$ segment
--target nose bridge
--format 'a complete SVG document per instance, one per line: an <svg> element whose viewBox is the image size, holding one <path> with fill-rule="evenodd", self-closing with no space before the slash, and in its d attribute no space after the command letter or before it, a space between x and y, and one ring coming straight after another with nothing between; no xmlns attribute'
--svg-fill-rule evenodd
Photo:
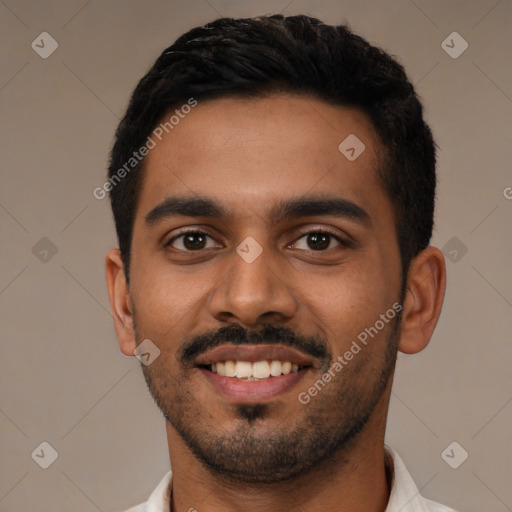
<svg viewBox="0 0 512 512"><path fill-rule="evenodd" d="M230 269L215 289L210 303L211 313L219 319L234 318L247 325L255 325L263 315L272 314L283 317L289 317L294 314L296 306L295 298L288 286L283 274L279 275L279 269L273 268L270 250L255 245L253 240L245 239L232 254L229 263Z"/></svg>
<svg viewBox="0 0 512 512"><path fill-rule="evenodd" d="M248 293L250 292L253 297L257 297L259 295L263 296L267 294L272 286L275 275L270 266L269 255L269 251L262 251L261 254L253 259L246 259L239 254L243 249L242 243L236 255L233 258L233 279L232 286L238 286L241 288L235 291L239 294L243 294L244 290Z"/></svg>

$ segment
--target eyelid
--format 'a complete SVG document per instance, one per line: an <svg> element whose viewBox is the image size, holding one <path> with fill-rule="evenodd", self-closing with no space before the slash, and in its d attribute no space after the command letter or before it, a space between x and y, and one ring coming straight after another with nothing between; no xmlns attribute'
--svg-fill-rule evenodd
<svg viewBox="0 0 512 512"><path fill-rule="evenodd" d="M194 234L203 234L214 240L216 240L214 235L207 229L203 227L199 227L195 228L183 228L182 230L175 233L169 238L165 237L162 244L165 247L169 246L173 242L177 239L183 236L191 233Z"/></svg>
<svg viewBox="0 0 512 512"><path fill-rule="evenodd" d="M299 237L311 233L325 233L329 234L343 242L348 243L355 240L349 234L344 231L340 229L333 228L329 226L318 225L312 226L310 225L305 228L299 230Z"/></svg>
<svg viewBox="0 0 512 512"><path fill-rule="evenodd" d="M306 229L299 234L291 244L292 245L305 236L314 233L327 234L331 236L341 245L346 247L350 247L352 243L351 238L348 234L344 236L337 231L333 229L325 227L312 227ZM326 252L324 251L318 251L321 252Z"/></svg>

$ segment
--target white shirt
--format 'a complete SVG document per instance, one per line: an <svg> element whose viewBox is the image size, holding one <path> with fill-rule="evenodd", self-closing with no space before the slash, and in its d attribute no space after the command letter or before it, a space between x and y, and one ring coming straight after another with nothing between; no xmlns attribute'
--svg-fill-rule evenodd
<svg viewBox="0 0 512 512"><path fill-rule="evenodd" d="M446 506L422 497L417 487L399 455L389 446L384 446L393 459L394 471L390 495L387 507L385 512L456 512L455 510ZM124 512L170 512L170 492L172 472L170 470L161 481L151 495L147 502L127 510Z"/></svg>

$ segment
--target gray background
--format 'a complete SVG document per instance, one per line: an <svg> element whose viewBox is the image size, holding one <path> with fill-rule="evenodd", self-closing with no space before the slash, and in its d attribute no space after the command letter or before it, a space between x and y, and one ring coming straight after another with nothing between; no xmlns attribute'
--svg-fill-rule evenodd
<svg viewBox="0 0 512 512"><path fill-rule="evenodd" d="M401 454L423 494L463 511L505 512L512 509L511 464L512 381L511 377L512 249L512 194L511 151L512 78L510 69L512 4L509 0L452 1L398 0L384 2L200 0L174 1L44 1L0 0L1 67L0 86L2 191L0 196L1 252L0 301L3 329L0 370L1 413L0 511L117 511L146 499L169 466L163 420L147 391L137 360L119 353L105 287L103 262L106 251L116 244L108 202L93 198L93 189L103 184L113 133L134 86L163 49L185 30L223 15L236 17L270 13L309 14L331 23L348 22L355 31L400 58L421 96L439 147L439 191L434 245L446 248L449 285L443 315L429 347L419 355L399 357L386 441ZM470 455L457 470L445 463L440 453L454 440ZM58 42L58 50L43 60L30 45L45 30ZM455 60L440 45L455 30L470 44L467 50ZM39 467L32 453L45 440L59 453L49 469ZM463 452L457 447L450 455L456 463Z"/></svg>

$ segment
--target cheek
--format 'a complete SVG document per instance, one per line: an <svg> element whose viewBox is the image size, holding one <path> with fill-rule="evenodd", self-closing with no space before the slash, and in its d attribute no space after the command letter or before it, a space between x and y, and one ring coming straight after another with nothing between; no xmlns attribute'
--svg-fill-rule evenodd
<svg viewBox="0 0 512 512"><path fill-rule="evenodd" d="M315 287L309 286L309 291L302 296L304 300L305 308L311 316L313 324L319 325L332 343L332 352L337 354L344 352L357 337L367 329L371 328L393 305L399 299L399 284L391 272L386 273L376 261L363 262L361 257L361 262L345 268L330 275L315 278ZM388 324L378 331L388 332ZM378 327L382 326L379 321Z"/></svg>
<svg viewBox="0 0 512 512"><path fill-rule="evenodd" d="M137 325L142 334L146 336L167 337L187 329L190 319L202 302L202 297L208 288L204 285L196 286L197 279L189 273L181 273L171 270L169 265L154 261L145 268L139 267L132 277L132 297L136 315Z"/></svg>
<svg viewBox="0 0 512 512"><path fill-rule="evenodd" d="M183 384L183 379L179 373L179 369L176 364L174 353L163 350L157 359L156 359L148 366L142 366L143 373L151 393L157 402L160 408L168 412L180 402L186 393L182 390Z"/></svg>

